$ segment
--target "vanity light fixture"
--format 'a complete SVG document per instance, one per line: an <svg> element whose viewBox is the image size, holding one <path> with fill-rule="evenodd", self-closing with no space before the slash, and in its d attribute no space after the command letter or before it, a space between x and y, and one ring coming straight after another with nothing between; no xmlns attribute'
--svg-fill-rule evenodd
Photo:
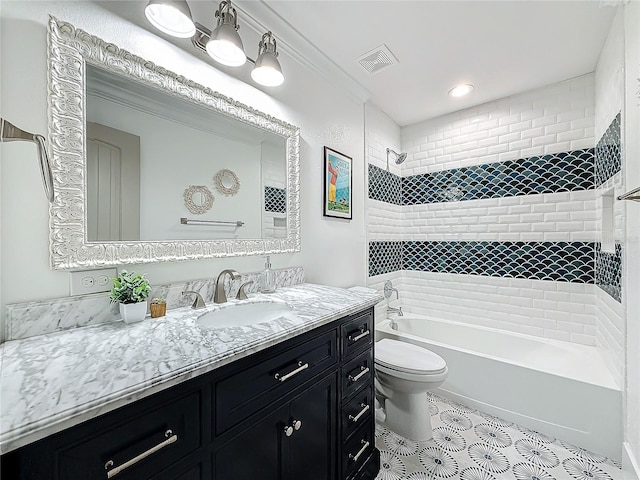
<svg viewBox="0 0 640 480"><path fill-rule="evenodd" d="M232 4L231 0L222 0L215 13L217 20L217 26L212 30L192 20L191 13L186 0L150 0L145 10L146 16L153 25L165 33L181 38L191 38L193 45L200 50L205 52L214 60L224 65L233 67L242 66L248 61L254 65L251 76L255 82L264 86L278 86L284 82L284 76L278 59L277 44L271 30L263 34L258 46L258 58L254 60L246 56L242 40L238 33L239 28L237 11ZM189 23L193 29L186 28Z"/></svg>
<svg viewBox="0 0 640 480"><path fill-rule="evenodd" d="M259 45L259 54L254 67L251 73L252 78L258 83L265 86L278 86L284 82L284 78L280 64L277 58L278 56L276 41L270 31L263 35Z"/></svg>
<svg viewBox="0 0 640 480"><path fill-rule="evenodd" d="M473 91L474 87L473 85L469 84L461 84L456 86L449 90L448 94L452 97L460 97L466 95L472 91Z"/></svg>
<svg viewBox="0 0 640 480"><path fill-rule="evenodd" d="M145 15L151 24L166 34L180 38L191 38L196 32L196 28L191 16L191 12L186 0L150 0L145 9Z"/></svg>
<svg viewBox="0 0 640 480"><path fill-rule="evenodd" d="M238 33L239 28L236 9L232 6L230 0L223 0L216 11L214 16L218 19L216 28L211 32L210 37L206 44L206 50L210 57L221 64L229 66L243 66L247 59L244 49L242 41Z"/></svg>

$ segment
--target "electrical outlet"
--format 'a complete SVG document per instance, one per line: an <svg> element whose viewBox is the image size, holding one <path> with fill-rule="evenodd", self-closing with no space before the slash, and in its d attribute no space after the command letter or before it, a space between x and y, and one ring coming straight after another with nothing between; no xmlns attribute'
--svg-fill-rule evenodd
<svg viewBox="0 0 640 480"><path fill-rule="evenodd" d="M117 276L117 268L108 268L110 269L105 269L78 271L70 273L70 292L72 296L77 295L106 292L110 291L112 284L111 279Z"/></svg>

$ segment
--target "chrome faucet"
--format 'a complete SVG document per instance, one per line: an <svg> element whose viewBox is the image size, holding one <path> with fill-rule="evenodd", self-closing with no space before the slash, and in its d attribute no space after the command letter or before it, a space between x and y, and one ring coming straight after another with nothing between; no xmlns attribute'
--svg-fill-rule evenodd
<svg viewBox="0 0 640 480"><path fill-rule="evenodd" d="M186 295L191 294L195 295L195 298L193 303L191 307L193 309L202 309L206 306L204 301L202 297L199 292L193 291L184 291L183 290L182 295Z"/></svg>
<svg viewBox="0 0 640 480"><path fill-rule="evenodd" d="M225 269L217 276L214 294L214 303L226 303L228 300L224 288L224 277L228 274L230 275L232 280L240 280L241 276L237 271L229 269Z"/></svg>
<svg viewBox="0 0 640 480"><path fill-rule="evenodd" d="M249 285L254 283L254 281L248 281L242 284L241 284L238 290L236 297L237 300L244 300L248 299L248 297L245 291L245 287Z"/></svg>
<svg viewBox="0 0 640 480"><path fill-rule="evenodd" d="M402 307L397 307L397 308L389 306L389 301L394 291L396 294L396 298L399 299L399 291L395 288L393 288L392 282L388 280L384 285L384 295L387 300L387 314L392 313L396 313L400 316L403 316Z"/></svg>
<svg viewBox="0 0 640 480"><path fill-rule="evenodd" d="M399 293L397 289L393 287L392 282L389 280L385 282L384 287L384 295L388 302L394 291L396 294L396 298L399 299Z"/></svg>

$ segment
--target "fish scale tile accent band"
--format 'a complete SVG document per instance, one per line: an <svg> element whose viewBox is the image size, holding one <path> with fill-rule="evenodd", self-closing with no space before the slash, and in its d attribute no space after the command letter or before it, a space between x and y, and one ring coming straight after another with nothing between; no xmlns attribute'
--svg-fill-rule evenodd
<svg viewBox="0 0 640 480"><path fill-rule="evenodd" d="M595 282L598 287L607 293L618 302L621 302L621 297L622 287L621 283L622 277L622 248L621 244L615 244L615 253L602 251L600 243L596 244L595 269Z"/></svg>
<svg viewBox="0 0 640 480"><path fill-rule="evenodd" d="M286 213L286 191L285 189L267 186L265 186L264 199L265 197L265 211L269 212L280 213Z"/></svg>
<svg viewBox="0 0 640 480"><path fill-rule="evenodd" d="M595 259L595 242L441 242L419 241L408 241L404 242L369 242L369 276L400 270L410 270L430 272L517 278L582 283L594 283ZM398 244L402 245L401 254L398 253ZM402 262L397 262L400 255Z"/></svg>
<svg viewBox="0 0 640 480"><path fill-rule="evenodd" d="M402 194L402 180L399 176L371 164L368 164L368 188L369 198L380 201L397 205L403 205Z"/></svg>
<svg viewBox="0 0 640 480"><path fill-rule="evenodd" d="M597 144L595 151L595 185L599 187L621 170L621 165L622 161L621 154L621 114L619 112L609 126Z"/></svg>
<svg viewBox="0 0 640 480"><path fill-rule="evenodd" d="M385 241L375 242L369 242L369 276L374 276L397 271L402 270L403 262L403 241Z"/></svg>
<svg viewBox="0 0 640 480"><path fill-rule="evenodd" d="M594 188L594 168L595 149L591 148L541 156L441 171L426 174L414 175L402 178L402 197L403 205L410 205L506 197L526 195L587 190Z"/></svg>

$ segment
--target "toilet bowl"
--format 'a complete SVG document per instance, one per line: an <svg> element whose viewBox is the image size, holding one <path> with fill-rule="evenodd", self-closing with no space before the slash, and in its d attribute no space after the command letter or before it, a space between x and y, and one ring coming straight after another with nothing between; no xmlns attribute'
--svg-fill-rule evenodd
<svg viewBox="0 0 640 480"><path fill-rule="evenodd" d="M408 439L419 441L426 441L433 438L428 401L424 393L439 386L445 381L448 371L445 360L433 352L409 343L385 338L375 343L376 396L384 409L384 424L394 432Z"/></svg>

